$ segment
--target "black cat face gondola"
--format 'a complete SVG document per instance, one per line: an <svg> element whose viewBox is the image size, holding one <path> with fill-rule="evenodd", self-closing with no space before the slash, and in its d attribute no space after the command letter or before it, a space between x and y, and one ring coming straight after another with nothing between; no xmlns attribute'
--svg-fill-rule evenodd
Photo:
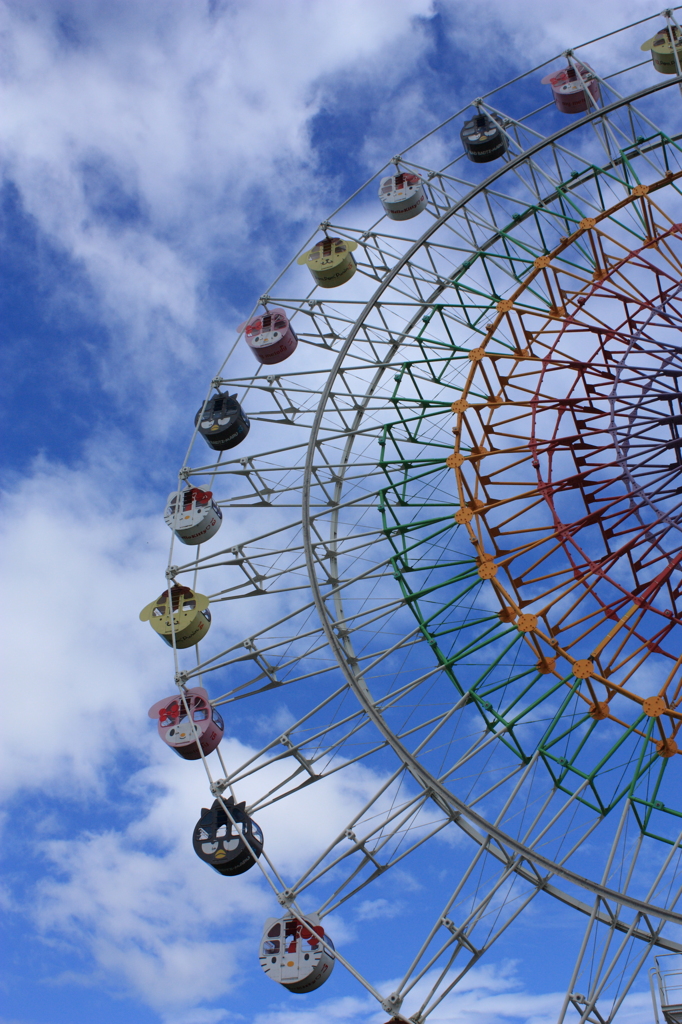
<svg viewBox="0 0 682 1024"><path fill-rule="evenodd" d="M220 800L216 799L210 809L204 808L195 828L193 838L193 846L198 857L221 874L228 876L238 875L250 869L261 854L263 847L263 836L259 827L245 811L245 803L235 804L234 799L229 797L222 801L231 814L229 818Z"/></svg>
<svg viewBox="0 0 682 1024"><path fill-rule="evenodd" d="M484 163L499 159L507 151L508 145L506 137L499 124L487 114L479 112L471 119L466 121L459 134L467 156L473 162Z"/></svg>
<svg viewBox="0 0 682 1024"><path fill-rule="evenodd" d="M198 427L199 432L211 448L218 451L225 451L237 446L245 439L249 432L250 426L249 420L237 400L236 395L230 395L219 393L210 398L195 415L195 423Z"/></svg>

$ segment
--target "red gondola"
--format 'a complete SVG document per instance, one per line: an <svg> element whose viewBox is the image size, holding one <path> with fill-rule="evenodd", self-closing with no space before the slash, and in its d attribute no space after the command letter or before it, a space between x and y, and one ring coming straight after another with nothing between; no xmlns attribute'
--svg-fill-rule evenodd
<svg viewBox="0 0 682 1024"><path fill-rule="evenodd" d="M542 83L551 85L554 102L561 112L569 114L581 113L589 109L594 109L600 98L599 84L592 69L586 64L575 60L574 64L549 74L542 79ZM588 92L592 99L588 100Z"/></svg>
<svg viewBox="0 0 682 1024"><path fill-rule="evenodd" d="M240 324L238 330L243 331L248 345L259 362L268 365L278 363L288 358L295 350L299 340L290 325L288 317L284 309L277 307L256 316Z"/></svg>

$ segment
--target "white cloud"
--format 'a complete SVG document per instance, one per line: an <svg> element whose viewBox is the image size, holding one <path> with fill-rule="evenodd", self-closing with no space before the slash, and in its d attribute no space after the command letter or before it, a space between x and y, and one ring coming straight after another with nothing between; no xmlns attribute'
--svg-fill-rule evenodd
<svg viewBox="0 0 682 1024"><path fill-rule="evenodd" d="M197 367L194 341L199 330L213 341L221 330L202 307L206 274L215 263L251 275L264 286L277 270L281 256L272 246L295 252L296 220L314 224L328 202L309 137L309 122L338 78L358 65L366 76L397 47L404 68L413 19L431 13L431 0L368 3L352 0L338 8L305 1L238 3L215 7L168 2L141 5L125 0L112 12L100 3L72 4L60 21L50 4L1 5L0 24L6 60L0 83L0 135L4 174L17 185L25 208L45 234L86 271L100 300L102 317L117 341L107 354L108 386L119 391L133 377L147 382L166 377L172 365ZM266 216L269 224L257 241Z"/></svg>
<svg viewBox="0 0 682 1024"><path fill-rule="evenodd" d="M256 867L236 878L225 879L197 861L189 841L202 804L211 801L200 765L181 762L160 746L162 760L134 776L125 788L141 812L124 828L82 834L76 839L51 840L41 836L41 849L53 866L28 906L14 908L32 914L43 936L79 947L87 935L86 951L95 964L60 980L90 985L101 984L113 991L131 991L168 1020L191 1024L195 1012L241 985L246 965L253 965L264 918L282 913ZM376 790L378 779L367 771L355 769L332 778L286 802L256 815L265 833L266 849L288 882L345 826L349 816ZM353 942L354 933L338 914L331 917L328 926L338 944ZM223 755L230 764L251 753L234 740L223 741ZM248 784L238 795L249 798Z"/></svg>
<svg viewBox="0 0 682 1024"><path fill-rule="evenodd" d="M7 488L2 525L2 575L6 582L0 599L6 638L3 650L4 675L12 691L26 701L27 731L16 729L6 735L0 762L3 788L11 793L15 788L50 786L52 793L73 794L104 785L101 769L124 750L139 748L146 730L145 712L162 681L164 664L136 621L138 609L147 601L151 578L158 578L165 554L164 524L130 505L131 491L122 477L113 486L108 465L71 470L38 462L31 475Z"/></svg>
<svg viewBox="0 0 682 1024"><path fill-rule="evenodd" d="M355 917L360 920L372 920L380 918L395 918L400 912L403 905L397 901L390 901L384 898L363 900L359 904L355 912Z"/></svg>

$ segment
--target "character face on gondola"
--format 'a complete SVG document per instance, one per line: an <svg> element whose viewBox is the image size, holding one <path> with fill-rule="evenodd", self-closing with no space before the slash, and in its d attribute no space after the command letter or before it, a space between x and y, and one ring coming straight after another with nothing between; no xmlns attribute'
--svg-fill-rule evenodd
<svg viewBox="0 0 682 1024"><path fill-rule="evenodd" d="M245 340L258 361L264 364L274 364L285 360L297 349L298 339L290 324L285 309L277 307L266 311L239 325L239 330L244 332Z"/></svg>
<svg viewBox="0 0 682 1024"><path fill-rule="evenodd" d="M678 63L682 67L682 34L676 25L668 25L661 28L656 34L641 45L641 51L651 51L653 65L656 70L664 74L677 74Z"/></svg>
<svg viewBox="0 0 682 1024"><path fill-rule="evenodd" d="M212 538L219 531L222 521L222 512L215 502L211 491L203 488L189 487L179 491L174 491L168 496L164 519L166 523L183 543L190 545L198 545Z"/></svg>
<svg viewBox="0 0 682 1024"><path fill-rule="evenodd" d="M210 446L216 450L226 450L239 444L248 434L250 427L249 420L237 400L237 396L219 393L210 398L198 411L195 417L195 422L200 432Z"/></svg>
<svg viewBox="0 0 682 1024"><path fill-rule="evenodd" d="M386 197L395 192L397 196L413 190L421 183L421 178L417 175L405 172L389 176L381 179L379 196Z"/></svg>
<svg viewBox="0 0 682 1024"><path fill-rule="evenodd" d="M333 261L333 257L347 251L347 245L345 241L341 239L326 238L317 242L307 255L307 262L312 263L317 263L324 265Z"/></svg>
<svg viewBox="0 0 682 1024"><path fill-rule="evenodd" d="M508 148L507 138L500 125L496 120L486 113L479 110L475 116L464 123L460 136L468 158L474 163L484 163L498 159L504 155Z"/></svg>
<svg viewBox="0 0 682 1024"><path fill-rule="evenodd" d="M358 244L356 240L326 237L321 239L309 250L298 257L297 262L301 265L307 265L316 283L323 287L335 287L348 281L356 271L356 264L352 254Z"/></svg>
<svg viewBox="0 0 682 1024"><path fill-rule="evenodd" d="M168 590L144 607L139 616L142 621L149 621L153 628L168 645L173 646L173 637L178 648L183 649L197 644L209 630L212 616L208 610L209 598L180 585L174 585L171 590L170 603Z"/></svg>
<svg viewBox="0 0 682 1024"><path fill-rule="evenodd" d="M170 496L167 511L171 514L181 516L186 516L190 514L194 506L202 508L210 504L213 492L195 487L183 489L178 496L177 492L172 492Z"/></svg>
<svg viewBox="0 0 682 1024"><path fill-rule="evenodd" d="M595 105L600 98L599 83L593 71L588 65L576 60L574 64L550 73L541 80L543 84L550 84L555 104L560 111L571 114L582 112Z"/></svg>
<svg viewBox="0 0 682 1024"><path fill-rule="evenodd" d="M268 976L293 992L300 993L310 992L320 987L328 978L333 970L335 959L333 942L320 923L319 915L311 914L303 921L288 915L280 920L271 918L266 921L260 948L260 960L262 968Z"/></svg>
<svg viewBox="0 0 682 1024"><path fill-rule="evenodd" d="M224 723L218 711L211 706L207 691L199 686L185 690L183 696L177 695L165 698L155 703L149 710L149 717L158 720L158 729L160 737L180 756L188 760L198 760L203 752L205 756L216 749L222 739L224 731Z"/></svg>
<svg viewBox="0 0 682 1024"><path fill-rule="evenodd" d="M230 396L223 394L219 394L208 400L201 416L200 427L202 431L214 433L231 424L238 417L239 407L235 400L237 396Z"/></svg>
<svg viewBox="0 0 682 1024"><path fill-rule="evenodd" d="M402 172L382 178L379 190L379 197L386 213L391 219L402 220L410 219L416 216L426 207L427 201L421 178L417 175L409 172Z"/></svg>
<svg viewBox="0 0 682 1024"><path fill-rule="evenodd" d="M249 343L252 348L262 348L270 345L282 338L289 325L288 320L283 310L276 309L253 320L245 327L245 334Z"/></svg>
<svg viewBox="0 0 682 1024"><path fill-rule="evenodd" d="M263 838L260 828L246 813L244 802L237 805L231 797L226 800L216 800L210 809L202 808L202 815L195 828L193 839L194 850L200 858L220 873L226 875L235 875L240 874L251 868L262 852Z"/></svg>
<svg viewBox="0 0 682 1024"><path fill-rule="evenodd" d="M237 849L241 841L240 835L235 830L231 822L218 826L212 835L201 826L198 831L198 837L201 843L201 849L203 853L209 855L216 861L222 860Z"/></svg>

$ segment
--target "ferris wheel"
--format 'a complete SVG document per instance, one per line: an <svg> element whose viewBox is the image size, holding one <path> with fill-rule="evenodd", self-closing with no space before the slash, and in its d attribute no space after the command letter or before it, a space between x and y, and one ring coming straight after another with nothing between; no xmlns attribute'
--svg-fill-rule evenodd
<svg viewBox="0 0 682 1024"><path fill-rule="evenodd" d="M273 902L255 958L269 977L297 995L315 990L346 968L392 1021L440 1021L462 978L543 899L569 911L582 932L566 958L566 995L558 1019L610 1022L652 957L682 954L682 480L682 31L672 9L574 49L473 101L397 156L324 223L254 308L198 411L190 449L165 511L172 538L165 591L140 614L173 650L175 689L149 710L163 740L181 756L205 762L212 804L188 825L198 857L225 876L260 871ZM291 808L291 830L306 799L330 800L335 780L345 780L355 796L331 815L335 831L304 829L300 867L283 869L266 827L273 808ZM352 952L334 948L333 912L366 921ZM367 911L408 885L407 878L419 878L419 895L403 900L400 923ZM248 753L240 764L222 756L221 740L236 722ZM601 73L606 39L629 58L625 67ZM659 959L663 1013L673 1021L664 963ZM265 743L248 723L269 721ZM284 701L289 715L283 723L270 713ZM247 636L233 634L235 621L248 622Z"/></svg>

